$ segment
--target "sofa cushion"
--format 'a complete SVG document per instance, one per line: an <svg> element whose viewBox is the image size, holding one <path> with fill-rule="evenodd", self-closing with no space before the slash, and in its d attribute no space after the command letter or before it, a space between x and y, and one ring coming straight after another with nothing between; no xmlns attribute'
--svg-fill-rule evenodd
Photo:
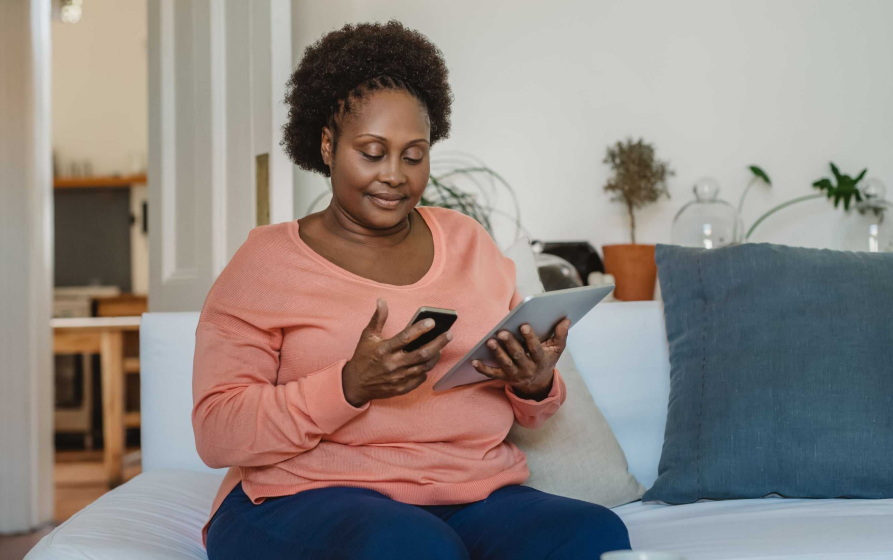
<svg viewBox="0 0 893 560"><path fill-rule="evenodd" d="M893 498L890 470L893 457L893 254L854 253L759 244L749 244L711 250L658 245L656 256L665 309L671 368L669 411L658 479L643 499L678 504L703 499L755 498L775 494L787 497L834 498Z"/></svg>
<svg viewBox="0 0 893 560"><path fill-rule="evenodd" d="M688 560L751 559L783 558L800 560L857 559L890 559L893 548L893 500L792 500L766 499L699 503L682 506L634 503L613 509L627 525L633 549L656 549L680 553ZM200 531L222 477L217 474L162 469L140 475L105 495L44 537L28 555L25 560L207 560L200 539Z"/></svg>
<svg viewBox="0 0 893 560"><path fill-rule="evenodd" d="M607 421L626 458L630 472L646 489L656 481L664 436L669 394L669 377L670 367L662 304L654 301L633 302L603 302L579 321L568 336L568 347L598 409Z"/></svg>
<svg viewBox="0 0 893 560"><path fill-rule="evenodd" d="M212 469L206 466L197 453L191 420L192 402L192 375L195 344L195 334L200 314L196 312L143 313L140 326L140 357L142 374L140 378L141 416L141 451L143 472L166 468L225 473L227 469Z"/></svg>
<svg viewBox="0 0 893 560"><path fill-rule="evenodd" d="M565 382L568 396L565 402L552 418L535 430L526 429L515 423L506 438L525 452L531 476L524 484L548 493L579 499L609 507L627 503L639 499L645 490L629 472L624 454L611 430L592 398L570 352L565 350L556 365ZM516 264L516 286L522 297L544 291L527 238L523 237L503 252Z"/></svg>
<svg viewBox="0 0 893 560"><path fill-rule="evenodd" d="M626 523L633 550L658 550L682 554L686 560L729 560L733 559L778 560L891 560L893 552L893 500L831 499L824 500L767 498L717 501L708 501L678 506L637 502L619 507L612 510Z"/></svg>
<svg viewBox="0 0 893 560"><path fill-rule="evenodd" d="M79 559L102 560L207 560L207 554L201 540L201 529L210 514L211 503L223 478L222 474L162 469L143 474L107 493L86 508L80 511L41 540L27 556L25 560L60 560Z"/></svg>

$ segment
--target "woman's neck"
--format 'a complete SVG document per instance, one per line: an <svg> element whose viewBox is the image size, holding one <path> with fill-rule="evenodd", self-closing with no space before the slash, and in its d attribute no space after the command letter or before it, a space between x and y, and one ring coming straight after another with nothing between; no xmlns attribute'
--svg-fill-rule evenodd
<svg viewBox="0 0 893 560"><path fill-rule="evenodd" d="M388 248L399 244L409 237L412 227L412 210L399 222L390 228L382 229L369 228L361 224L341 208L333 203L322 212L322 224L324 229L333 236L350 243L376 248Z"/></svg>

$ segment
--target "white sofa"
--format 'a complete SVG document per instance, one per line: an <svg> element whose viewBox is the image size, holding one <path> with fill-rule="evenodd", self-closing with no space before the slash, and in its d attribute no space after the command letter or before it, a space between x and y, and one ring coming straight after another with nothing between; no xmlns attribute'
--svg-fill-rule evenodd
<svg viewBox="0 0 893 560"><path fill-rule="evenodd" d="M196 453L190 421L192 364L197 313L144 314L141 330L143 474L113 490L54 530L29 553L27 560L74 559L150 559L155 560L206 559L199 536L223 473L205 467ZM809 500L770 498L689 504L682 506L634 503L614 508L628 526L634 549L676 551L690 560L794 558L800 559L893 558L893 500ZM601 304L572 329L568 346L589 388L625 452L632 472L646 488L655 481L662 444L669 389L669 364L662 309L658 302ZM555 461L575 459L556 457Z"/></svg>

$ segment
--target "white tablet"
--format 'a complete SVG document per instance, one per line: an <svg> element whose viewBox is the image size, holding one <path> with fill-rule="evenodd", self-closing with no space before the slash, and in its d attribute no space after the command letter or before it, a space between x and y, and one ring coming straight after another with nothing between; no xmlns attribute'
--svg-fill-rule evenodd
<svg viewBox="0 0 893 560"><path fill-rule="evenodd" d="M500 331L507 330L512 333L523 343L524 338L520 331L521 324L528 323L542 342L552 336L555 326L565 318L571 319L571 329L593 308L614 289L614 284L586 286L548 292L527 296L513 309L461 359L432 386L435 391L441 391L464 385L493 379L478 372L470 363L474 360L480 360L483 364L498 367L498 363L492 358L491 351L485 344Z"/></svg>

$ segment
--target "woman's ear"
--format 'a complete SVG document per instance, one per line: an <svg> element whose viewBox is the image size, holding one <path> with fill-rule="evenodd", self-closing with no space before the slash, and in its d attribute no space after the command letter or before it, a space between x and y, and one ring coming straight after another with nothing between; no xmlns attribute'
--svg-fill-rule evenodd
<svg viewBox="0 0 893 560"><path fill-rule="evenodd" d="M322 128L321 139L321 153L324 163L331 168L333 159L334 140L333 131L327 126Z"/></svg>

